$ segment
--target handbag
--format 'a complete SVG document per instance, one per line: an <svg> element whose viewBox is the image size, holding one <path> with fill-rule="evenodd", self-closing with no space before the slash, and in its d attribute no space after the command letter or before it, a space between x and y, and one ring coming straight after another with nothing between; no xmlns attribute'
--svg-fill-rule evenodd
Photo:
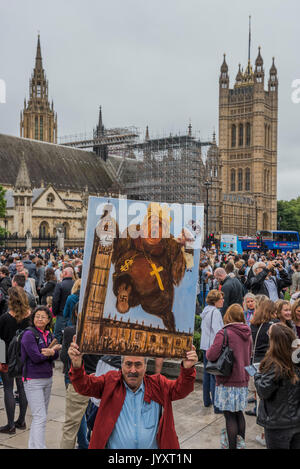
<svg viewBox="0 0 300 469"><path fill-rule="evenodd" d="M0 363L0 372L5 373L9 372L8 371L8 364L2 363Z"/></svg>
<svg viewBox="0 0 300 469"><path fill-rule="evenodd" d="M221 352L219 358L213 362L208 360L206 366L205 371L210 374L218 376L230 376L232 372L234 357L233 350L229 346L228 335L225 327L223 330L224 332L223 342Z"/></svg>

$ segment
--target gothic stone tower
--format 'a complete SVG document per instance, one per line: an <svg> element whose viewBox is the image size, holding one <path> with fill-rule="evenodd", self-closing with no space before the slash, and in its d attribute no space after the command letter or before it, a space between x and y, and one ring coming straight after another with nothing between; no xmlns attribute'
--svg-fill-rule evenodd
<svg viewBox="0 0 300 469"><path fill-rule="evenodd" d="M243 235L255 235L256 230L269 230L277 228L277 138L278 116L278 85L277 70L273 61L269 74L268 89L264 88L264 75L263 60L259 49L253 72L250 60L250 50L247 68L244 73L240 66L234 87L230 90L228 68L224 53L224 59L219 80L219 146L222 168L222 232Z"/></svg>
<svg viewBox="0 0 300 469"><path fill-rule="evenodd" d="M57 115L54 111L52 100L51 108L48 99L48 82L42 64L42 60L40 42L40 37L38 34L38 39L35 66L30 82L29 89L29 99L26 105L26 98L24 101L24 109L21 113L20 120L20 136L26 138L44 141L52 143L57 143Z"/></svg>

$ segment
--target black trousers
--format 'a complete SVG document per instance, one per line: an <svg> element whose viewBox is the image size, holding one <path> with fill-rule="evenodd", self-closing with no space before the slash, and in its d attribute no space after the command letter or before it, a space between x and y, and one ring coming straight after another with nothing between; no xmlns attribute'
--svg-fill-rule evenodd
<svg viewBox="0 0 300 469"><path fill-rule="evenodd" d="M3 383L4 391L4 401L6 413L7 415L8 425L10 428L14 427L15 411L16 404L13 392L14 386L14 381L16 381L17 390L19 395L19 413L18 422L22 424L25 422L25 417L27 409L27 401L22 380L22 378L12 378L8 376L8 373L1 373Z"/></svg>
<svg viewBox="0 0 300 469"><path fill-rule="evenodd" d="M297 428L287 429L265 429L265 437L267 449L300 449L300 429L298 426Z"/></svg>

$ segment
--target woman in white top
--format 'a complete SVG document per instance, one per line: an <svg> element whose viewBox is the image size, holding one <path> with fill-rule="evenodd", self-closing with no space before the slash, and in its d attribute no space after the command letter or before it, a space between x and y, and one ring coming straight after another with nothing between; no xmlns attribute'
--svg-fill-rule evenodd
<svg viewBox="0 0 300 469"><path fill-rule="evenodd" d="M215 387L215 376L206 372L206 367L207 361L206 356L206 352L214 342L214 339L217 333L224 326L220 308L222 308L224 301L224 296L222 291L213 289L208 294L206 299L207 305L201 314L201 337L200 348L203 352L203 362L204 366L203 379L203 398L204 406L208 407L214 403ZM215 413L220 413L220 411L214 406Z"/></svg>

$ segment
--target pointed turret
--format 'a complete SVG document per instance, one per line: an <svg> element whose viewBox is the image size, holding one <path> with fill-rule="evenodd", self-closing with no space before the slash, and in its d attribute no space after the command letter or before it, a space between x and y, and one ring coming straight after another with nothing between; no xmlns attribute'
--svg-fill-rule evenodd
<svg viewBox="0 0 300 469"><path fill-rule="evenodd" d="M276 91L278 87L278 80L277 73L277 69L275 65L275 58L273 57L272 61L272 65L270 69L270 76L268 84L269 91Z"/></svg>
<svg viewBox="0 0 300 469"><path fill-rule="evenodd" d="M236 85L234 86L238 86L242 83L243 75L241 69L241 64L239 64L239 67L238 72L236 76Z"/></svg>
<svg viewBox="0 0 300 469"><path fill-rule="evenodd" d="M151 140L150 139L149 134L149 130L148 126L146 126L145 141Z"/></svg>
<svg viewBox="0 0 300 469"><path fill-rule="evenodd" d="M225 89L226 89L230 86L229 85L228 66L226 62L226 54L224 53L223 63L222 64L220 70L221 72L219 81L220 87L220 88Z"/></svg>
<svg viewBox="0 0 300 469"><path fill-rule="evenodd" d="M254 78L256 83L264 83L264 77L263 60L261 54L261 48L259 45L258 51L258 55L256 59L255 64Z"/></svg>
<svg viewBox="0 0 300 469"><path fill-rule="evenodd" d="M192 137L192 125L190 120L188 128L188 136L191 137Z"/></svg>
<svg viewBox="0 0 300 469"><path fill-rule="evenodd" d="M16 189L21 190L31 189L31 183L27 166L24 155L24 151L21 156L21 159L19 168L16 180L15 187Z"/></svg>
<svg viewBox="0 0 300 469"><path fill-rule="evenodd" d="M98 124L96 128L96 137L99 137L104 135L104 127L102 117L102 108L103 107L99 106L99 111Z"/></svg>

